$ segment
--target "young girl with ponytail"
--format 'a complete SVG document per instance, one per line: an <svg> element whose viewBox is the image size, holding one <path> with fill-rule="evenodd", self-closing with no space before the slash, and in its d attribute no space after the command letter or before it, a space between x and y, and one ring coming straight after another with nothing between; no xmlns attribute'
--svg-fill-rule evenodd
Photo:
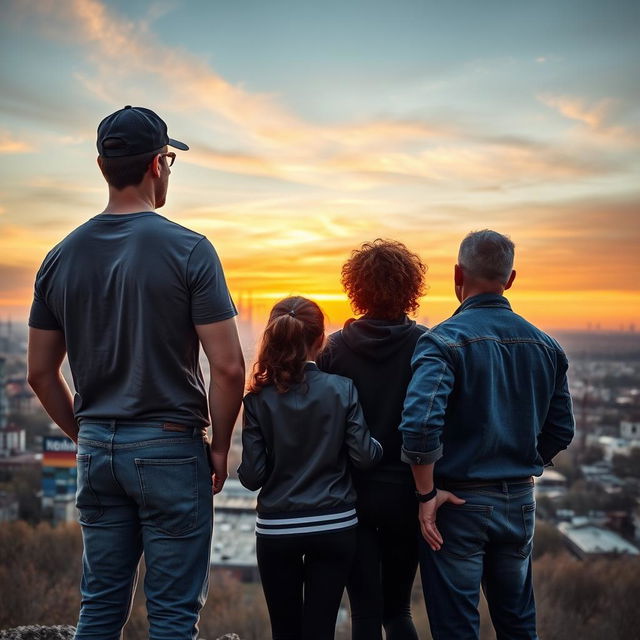
<svg viewBox="0 0 640 640"><path fill-rule="evenodd" d="M238 474L243 485L251 490L260 489L257 502L256 545L258 565L269 611L273 640L331 640L334 636L337 612L356 548L356 496L351 478L350 465L363 470L372 466L382 457L382 447L369 433L351 379L321 372L314 361L324 343L324 315L316 303L303 297L290 297L279 302L272 309L244 401L243 452Z"/></svg>

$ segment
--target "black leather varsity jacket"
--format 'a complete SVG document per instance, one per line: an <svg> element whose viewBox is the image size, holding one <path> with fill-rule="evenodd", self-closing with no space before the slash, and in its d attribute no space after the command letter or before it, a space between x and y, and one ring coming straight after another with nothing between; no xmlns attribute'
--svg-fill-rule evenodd
<svg viewBox="0 0 640 640"><path fill-rule="evenodd" d="M353 382L348 378L319 371L314 362L305 365L305 381L280 394L272 385L245 396L242 438L243 446L242 461L237 473L241 483L250 490L259 490L256 531L258 535L296 535L334 531L355 526L357 522L355 507L356 496L351 477L350 466L366 470L382 458L382 447L370 434L364 419Z"/></svg>

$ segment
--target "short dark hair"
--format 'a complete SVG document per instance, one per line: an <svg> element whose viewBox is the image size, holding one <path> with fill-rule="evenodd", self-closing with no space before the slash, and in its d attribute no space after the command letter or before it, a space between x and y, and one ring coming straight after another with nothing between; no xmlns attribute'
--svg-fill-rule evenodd
<svg viewBox="0 0 640 640"><path fill-rule="evenodd" d="M100 166L103 174L108 184L118 190L121 190L128 186L135 186L141 183L148 168L156 155L162 152L162 148L149 152L131 156L109 157L101 156ZM116 148L121 142L116 138L109 138L104 143L104 148Z"/></svg>
<svg viewBox="0 0 640 640"><path fill-rule="evenodd" d="M425 294L425 276L427 268L418 255L412 252L401 242L379 238L371 242L367 242L361 245L360 249L354 250L349 260L343 265L341 282L355 312L361 314L369 313L375 318L392 320L397 319L408 313L413 313L419 308L419 298Z"/></svg>
<svg viewBox="0 0 640 640"><path fill-rule="evenodd" d="M469 276L491 281L499 281L504 284L508 281L513 269L515 245L508 236L499 233L488 229L475 231L468 234L461 243L458 256L458 264Z"/></svg>

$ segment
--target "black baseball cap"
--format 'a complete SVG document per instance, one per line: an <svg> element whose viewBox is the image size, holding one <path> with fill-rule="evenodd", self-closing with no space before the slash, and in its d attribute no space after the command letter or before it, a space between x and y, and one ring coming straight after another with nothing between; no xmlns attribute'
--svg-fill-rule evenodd
<svg viewBox="0 0 640 640"><path fill-rule="evenodd" d="M137 155L153 151L168 145L185 151L190 148L182 142L169 138L167 132L167 125L156 113L147 108L127 106L106 117L100 122L97 132L97 147L99 155L105 157L119 157ZM103 147L107 140L113 140L113 144L108 144L108 148Z"/></svg>

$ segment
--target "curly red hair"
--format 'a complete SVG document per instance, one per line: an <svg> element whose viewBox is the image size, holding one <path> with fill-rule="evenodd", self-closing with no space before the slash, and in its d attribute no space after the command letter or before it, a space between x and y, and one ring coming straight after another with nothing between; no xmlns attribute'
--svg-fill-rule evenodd
<svg viewBox="0 0 640 640"><path fill-rule="evenodd" d="M414 314L419 307L419 300L426 292L425 277L427 268L418 255L412 252L401 242L379 238L371 242L363 243L359 249L353 251L351 256L343 266L341 280L355 314L367 314L380 319L397 319L406 314Z"/></svg>

